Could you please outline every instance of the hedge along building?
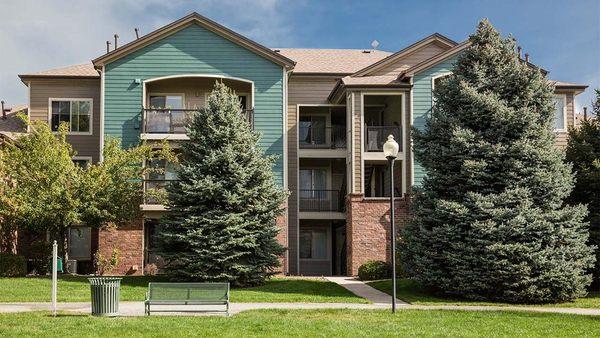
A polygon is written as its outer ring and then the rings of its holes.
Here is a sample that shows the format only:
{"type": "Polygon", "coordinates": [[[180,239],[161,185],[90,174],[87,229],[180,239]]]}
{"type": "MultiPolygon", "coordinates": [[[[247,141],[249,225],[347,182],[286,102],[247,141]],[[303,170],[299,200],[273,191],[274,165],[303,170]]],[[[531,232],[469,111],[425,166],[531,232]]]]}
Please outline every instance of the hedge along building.
{"type": "MultiPolygon", "coordinates": [[[[107,137],[119,137],[125,147],[146,140],[157,143],[165,139],[176,145],[187,140],[183,123],[186,114],[203,106],[215,80],[222,81],[235,90],[240,99],[244,115],[261,136],[260,145],[266,153],[280,155],[274,169],[278,183],[291,192],[284,214],[276,221],[280,231],[278,239],[286,248],[281,272],[294,275],[355,275],[359,266],[368,260],[390,260],[389,198],[390,184],[382,145],[389,134],[393,134],[401,147],[395,170],[396,216],[400,227],[408,216],[406,196],[411,186],[419,184],[425,172],[412,160],[410,126],[421,127],[432,105],[432,91],[437,80],[450,72],[458,54],[468,46],[467,42],[459,44],[439,34],[433,34],[395,53],[376,50],[330,49],[268,49],[196,13],[185,17],[96,58],[90,63],[19,76],[29,89],[29,119],[47,120],[55,129],[59,121],[70,122],[69,140],[78,154],[76,161],[101,161],[101,150],[107,137]]],[[[116,247],[122,253],[116,273],[141,274],[146,264],[164,264],[155,253],[154,235],[161,230],[159,220],[168,210],[150,197],[142,203],[143,219],[118,229],[73,231],[70,237],[71,258],[88,262],[96,250],[108,256],[116,247]]],[[[563,146],[567,127],[574,124],[574,99],[586,86],[553,81],[557,94],[556,127],[558,144],[563,146]]],[[[165,168],[165,174],[145,177],[144,190],[160,189],[177,177],[169,163],[151,163],[165,168]]]]}

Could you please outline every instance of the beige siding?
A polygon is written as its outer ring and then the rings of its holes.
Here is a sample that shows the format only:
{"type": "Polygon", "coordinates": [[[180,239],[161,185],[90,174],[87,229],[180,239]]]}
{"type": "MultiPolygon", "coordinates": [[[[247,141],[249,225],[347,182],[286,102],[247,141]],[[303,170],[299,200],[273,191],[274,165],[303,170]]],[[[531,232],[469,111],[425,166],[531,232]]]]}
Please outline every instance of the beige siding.
{"type": "Polygon", "coordinates": [[[354,129],[354,134],[353,132],[354,139],[352,143],[353,145],[354,161],[353,165],[354,185],[354,193],[362,193],[362,179],[361,181],[362,173],[362,159],[361,155],[362,147],[362,132],[363,126],[361,122],[362,110],[362,105],[361,92],[355,92],[353,95],[353,111],[354,123],[353,121],[354,129]]]}
{"type": "Polygon", "coordinates": [[[66,138],[72,145],[78,156],[91,156],[94,162],[99,161],[100,149],[100,79],[36,79],[30,81],[30,103],[31,107],[30,120],[37,120],[48,121],[49,115],[49,98],[90,98],[93,100],[92,135],[70,135],[66,138]]]}
{"type": "Polygon", "coordinates": [[[446,50],[448,49],[433,42],[415,51],[388,64],[381,68],[369,73],[369,75],[399,75],[403,71],[446,50]]]}
{"type": "Polygon", "coordinates": [[[169,79],[147,84],[146,105],[149,106],[149,97],[153,94],[183,94],[185,107],[191,109],[204,108],[207,94],[211,92],[216,81],[223,81],[228,87],[232,89],[238,94],[251,94],[251,85],[247,83],[225,79],[219,80],[212,78],[177,78],[173,79],[169,79]]]}
{"type": "Polygon", "coordinates": [[[288,218],[289,250],[289,270],[291,274],[299,274],[297,239],[298,241],[298,172],[299,164],[297,151],[298,147],[297,120],[298,120],[297,104],[328,104],[328,96],[336,83],[337,79],[333,77],[301,76],[296,76],[292,75],[289,81],[288,90],[288,131],[287,135],[288,139],[288,188],[291,194],[289,198],[288,218]]]}
{"type": "MultiPolygon", "coordinates": [[[[566,101],[567,127],[574,127],[574,113],[575,105],[574,96],[572,92],[557,92],[557,94],[566,94],[566,101]]],[[[568,133],[566,132],[558,132],[556,138],[556,145],[561,148],[566,147],[567,143],[568,133]]]]}

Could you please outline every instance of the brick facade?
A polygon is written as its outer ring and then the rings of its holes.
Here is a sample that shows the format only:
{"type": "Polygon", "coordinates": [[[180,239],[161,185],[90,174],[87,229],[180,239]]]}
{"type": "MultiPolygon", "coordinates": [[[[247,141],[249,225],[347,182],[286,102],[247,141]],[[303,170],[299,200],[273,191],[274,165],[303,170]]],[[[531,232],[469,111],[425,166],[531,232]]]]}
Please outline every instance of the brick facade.
{"type": "Polygon", "coordinates": [[[108,274],[113,275],[139,275],[143,274],[143,268],[144,254],[143,245],[144,235],[143,220],[140,218],[128,224],[117,227],[119,228],[109,227],[100,229],[98,233],[98,251],[105,257],[110,257],[114,249],[120,250],[118,266],[108,274]]]}
{"type": "MultiPolygon", "coordinates": [[[[143,274],[144,251],[144,228],[142,219],[138,219],[126,225],[120,226],[118,228],[112,227],[103,228],[97,231],[97,240],[92,240],[93,252],[97,248],[104,257],[109,257],[115,248],[120,251],[118,266],[108,274],[113,275],[139,275],[143,274]]],[[[286,248],[284,255],[280,258],[281,266],[278,271],[283,274],[287,273],[287,242],[288,238],[287,229],[287,212],[276,218],[276,224],[280,231],[277,237],[277,241],[286,248]]]]}
{"type": "MultiPolygon", "coordinates": [[[[348,275],[357,275],[359,267],[367,261],[372,260],[379,260],[391,262],[391,232],[389,199],[365,199],[362,194],[355,194],[347,196],[347,230],[346,234],[347,242],[347,267],[348,275]]],[[[395,224],[397,230],[405,224],[408,218],[408,202],[404,199],[397,199],[395,209],[395,224]]]]}

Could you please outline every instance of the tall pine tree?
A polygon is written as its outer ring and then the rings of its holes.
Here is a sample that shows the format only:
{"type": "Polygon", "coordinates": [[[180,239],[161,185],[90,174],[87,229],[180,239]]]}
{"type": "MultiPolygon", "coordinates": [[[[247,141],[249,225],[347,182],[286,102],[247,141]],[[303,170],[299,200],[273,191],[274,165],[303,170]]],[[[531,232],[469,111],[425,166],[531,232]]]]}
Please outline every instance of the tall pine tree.
{"type": "Polygon", "coordinates": [[[435,105],[423,131],[414,130],[414,155],[428,172],[421,189],[417,189],[413,205],[414,219],[403,229],[400,247],[403,264],[408,274],[426,286],[442,292],[468,298],[527,303],[566,301],[584,295],[591,276],[585,272],[593,262],[592,249],[585,244],[588,236],[585,205],[569,206],[563,203],[573,188],[571,166],[564,163],[562,152],[556,148],[552,126],[554,111],[553,90],[540,71],[531,67],[517,57],[513,38],[503,39],[487,20],[483,20],[470,38],[472,45],[459,56],[452,75],[434,88],[435,105]]]}
{"type": "Polygon", "coordinates": [[[228,281],[238,285],[255,285],[264,282],[279,265],[279,257],[285,249],[275,240],[278,230],[275,223],[276,217],[283,212],[282,206],[288,194],[276,184],[272,168],[275,160],[274,156],[265,156],[258,144],[260,135],[252,130],[241,114],[241,107],[238,97],[222,83],[216,83],[207,103],[207,108],[194,113],[187,130],[190,141],[182,144],[180,163],[177,173],[179,180],[168,188],[170,211],[158,236],[163,258],[167,261],[166,271],[173,279],[199,281],[228,281]]]}
{"type": "MultiPolygon", "coordinates": [[[[584,120],[579,127],[570,129],[568,143],[566,150],[566,160],[573,164],[573,169],[575,172],[576,183],[569,199],[571,203],[583,203],[588,205],[589,214],[587,219],[590,223],[590,237],[589,242],[597,247],[600,247],[600,117],[600,89],[595,89],[596,97],[593,103],[593,109],[595,116],[590,119],[584,120]]],[[[596,263],[593,271],[595,288],[600,289],[600,250],[596,249],[596,263]]]]}

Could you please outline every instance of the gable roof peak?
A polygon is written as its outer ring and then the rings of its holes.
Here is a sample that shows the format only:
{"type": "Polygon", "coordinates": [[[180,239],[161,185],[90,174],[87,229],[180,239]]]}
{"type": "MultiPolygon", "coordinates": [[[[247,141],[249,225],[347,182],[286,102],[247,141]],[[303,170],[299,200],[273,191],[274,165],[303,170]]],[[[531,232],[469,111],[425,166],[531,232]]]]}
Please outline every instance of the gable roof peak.
{"type": "Polygon", "coordinates": [[[141,37],[119,47],[91,61],[97,69],[105,64],[110,62],[172,34],[182,29],[191,23],[195,23],[210,31],[259,55],[289,69],[293,68],[295,64],[294,61],[236,32],[196,12],[193,12],[177,20],[155,30],[141,37]]]}
{"type": "Polygon", "coordinates": [[[458,43],[451,39],[441,34],[436,32],[394,53],[383,59],[355,72],[352,76],[363,76],[368,74],[375,70],[379,69],[413,52],[430,43],[435,42],[444,46],[445,48],[450,49],[457,45],[458,43]]]}

